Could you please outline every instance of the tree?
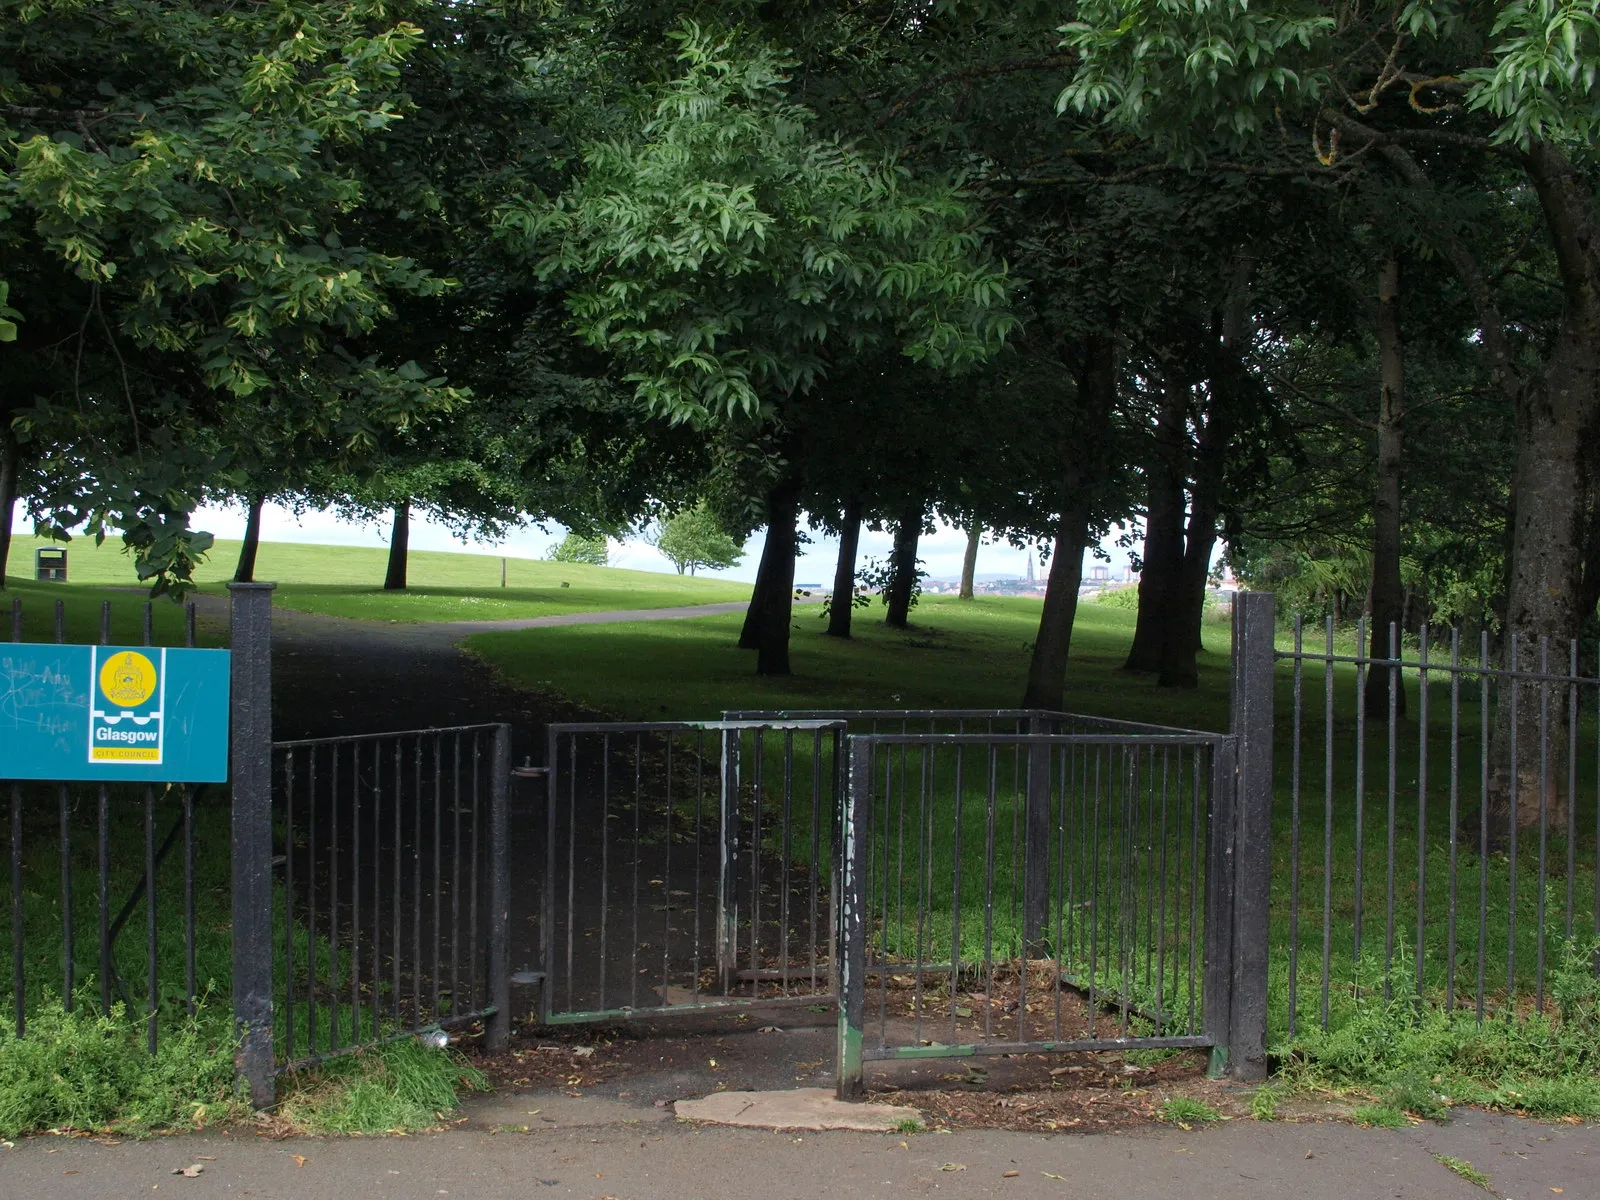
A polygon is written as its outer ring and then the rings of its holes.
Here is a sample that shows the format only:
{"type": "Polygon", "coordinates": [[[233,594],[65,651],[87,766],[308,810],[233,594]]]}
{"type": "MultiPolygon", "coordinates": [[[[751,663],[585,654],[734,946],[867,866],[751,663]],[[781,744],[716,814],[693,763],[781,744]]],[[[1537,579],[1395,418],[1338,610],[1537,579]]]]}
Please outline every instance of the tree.
{"type": "Polygon", "coordinates": [[[351,166],[355,149],[403,116],[398,68],[420,43],[412,5],[356,6],[329,1],[222,8],[196,0],[8,3],[0,7],[0,59],[9,65],[0,92],[0,255],[18,336],[0,357],[0,438],[20,460],[34,518],[58,530],[86,523],[92,533],[120,530],[155,589],[182,588],[211,537],[188,529],[189,513],[233,449],[229,426],[255,426],[257,438],[319,429],[329,458],[416,414],[453,403],[451,392],[398,377],[403,361],[378,357],[360,344],[399,294],[436,295],[448,286],[406,256],[375,253],[349,234],[364,191],[351,166]]]}
{"type": "Polygon", "coordinates": [[[735,566],[743,559],[743,552],[723,528],[715,513],[702,501],[694,507],[671,516],[662,525],[652,544],[665,557],[672,562],[679,574],[694,575],[697,569],[724,569],[735,566]]]}
{"type": "MultiPolygon", "coordinates": [[[[988,264],[960,191],[949,182],[918,179],[904,165],[816,131],[816,115],[787,97],[787,59],[769,45],[687,23],[676,32],[680,76],[656,88],[637,128],[589,146],[581,180],[553,200],[534,195],[504,208],[500,226],[512,250],[535,259],[542,277],[566,279],[578,336],[617,359],[644,405],[668,421],[751,429],[784,422],[831,368],[884,348],[942,369],[982,359],[1009,329],[1003,272],[988,264]]],[[[765,494],[766,543],[751,612],[759,618],[758,673],[786,674],[801,480],[779,470],[765,494]]]]}
{"type": "Polygon", "coordinates": [[[561,542],[551,550],[548,556],[549,561],[584,564],[605,567],[609,561],[608,541],[603,537],[586,536],[575,532],[569,532],[561,542]]]}

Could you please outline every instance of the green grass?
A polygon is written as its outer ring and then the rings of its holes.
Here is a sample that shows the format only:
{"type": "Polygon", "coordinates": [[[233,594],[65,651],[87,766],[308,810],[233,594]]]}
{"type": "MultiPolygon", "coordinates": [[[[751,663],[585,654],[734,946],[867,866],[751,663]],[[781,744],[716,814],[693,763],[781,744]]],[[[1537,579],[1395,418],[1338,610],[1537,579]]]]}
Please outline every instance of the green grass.
{"type": "Polygon", "coordinates": [[[409,1037],[336,1059],[290,1076],[279,1084],[287,1092],[278,1105],[277,1115],[302,1132],[336,1134],[369,1134],[418,1131],[435,1127],[459,1105],[459,1092],[487,1090],[486,1078],[454,1050],[430,1048],[409,1037]]]}
{"type": "Polygon", "coordinates": [[[1222,1119],[1221,1114],[1215,1109],[1201,1101],[1186,1097],[1174,1097],[1164,1099],[1157,1111],[1157,1116],[1162,1120],[1187,1130],[1195,1125],[1215,1122],[1222,1119]]]}
{"type": "MultiPolygon", "coordinates": [[[[278,583],[273,602],[280,607],[343,617],[405,622],[513,619],[612,609],[643,609],[747,600],[750,586],[723,580],[507,557],[507,587],[500,587],[500,556],[414,550],[408,557],[409,589],[403,593],[382,590],[388,552],[380,548],[262,542],[255,577],[278,583]]],[[[30,582],[34,548],[50,543],[27,535],[13,541],[7,586],[26,598],[68,596],[96,587],[140,588],[130,557],[112,541],[98,548],[88,539],[69,543],[69,584],[37,585],[30,582]]],[[[220,539],[195,575],[202,590],[220,593],[234,570],[240,543],[220,539]]]]}
{"type": "Polygon", "coordinates": [[[1440,1164],[1474,1185],[1489,1191],[1491,1184],[1490,1176],[1475,1168],[1471,1163],[1457,1157],[1446,1155],[1435,1155],[1436,1159],[1440,1164]]]}

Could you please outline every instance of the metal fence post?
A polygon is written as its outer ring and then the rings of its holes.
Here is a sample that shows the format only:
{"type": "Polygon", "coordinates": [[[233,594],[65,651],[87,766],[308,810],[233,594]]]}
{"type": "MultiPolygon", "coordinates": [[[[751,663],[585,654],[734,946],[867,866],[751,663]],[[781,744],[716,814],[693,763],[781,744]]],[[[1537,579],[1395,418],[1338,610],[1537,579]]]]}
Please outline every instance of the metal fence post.
{"type": "Polygon", "coordinates": [[[1236,1078],[1247,1081],[1263,1079],[1267,1073],[1266,1051],[1273,789],[1273,761],[1275,596],[1266,592],[1240,592],[1236,597],[1233,614],[1233,665],[1231,731],[1239,744],[1236,799],[1233,976],[1227,1070],[1236,1078]]]}
{"type": "Polygon", "coordinates": [[[490,1002],[495,1010],[485,1027],[485,1048],[490,1055],[503,1055],[509,1047],[511,1004],[509,952],[509,896],[508,803],[511,772],[511,729],[502,723],[495,728],[492,752],[490,810],[490,889],[487,979],[490,1002]]]}
{"type": "Polygon", "coordinates": [[[231,641],[232,911],[232,989],[237,1042],[236,1067],[248,1085],[251,1101],[257,1107],[269,1107],[275,1100],[272,859],[273,855],[272,795],[271,584],[267,583],[229,584],[231,641]]]}
{"type": "Polygon", "coordinates": [[[719,860],[717,902],[717,957],[722,989],[725,995],[732,983],[737,966],[738,940],[738,921],[739,799],[741,768],[742,730],[735,728],[722,730],[722,747],[720,817],[718,836],[719,860]]]}
{"type": "Polygon", "coordinates": [[[859,1095],[864,1084],[862,1051],[864,1032],[866,947],[865,898],[866,845],[862,835],[870,805],[871,769],[869,744],[853,737],[849,739],[849,786],[844,799],[839,857],[840,869],[840,900],[835,959],[840,964],[836,980],[838,992],[837,1051],[837,1098],[849,1099],[859,1095]]]}
{"type": "MultiPolygon", "coordinates": [[[[1045,940],[1049,927],[1049,892],[1051,845],[1051,799],[1052,749],[1048,744],[1039,743],[1028,746],[1024,835],[1024,865],[1023,943],[1025,959],[1048,957],[1049,949],[1045,940]]],[[[1048,734],[1048,725],[1042,717],[1029,718],[1028,729],[1031,736],[1048,734]]]]}
{"type": "Polygon", "coordinates": [[[1202,1002],[1203,1032],[1213,1041],[1208,1074],[1214,1078],[1223,1074],[1228,1066],[1233,980],[1234,940],[1234,902],[1236,881],[1235,800],[1237,789],[1236,742],[1231,738],[1216,743],[1212,752],[1209,791],[1204,929],[1203,933],[1204,967],[1202,1002]]]}

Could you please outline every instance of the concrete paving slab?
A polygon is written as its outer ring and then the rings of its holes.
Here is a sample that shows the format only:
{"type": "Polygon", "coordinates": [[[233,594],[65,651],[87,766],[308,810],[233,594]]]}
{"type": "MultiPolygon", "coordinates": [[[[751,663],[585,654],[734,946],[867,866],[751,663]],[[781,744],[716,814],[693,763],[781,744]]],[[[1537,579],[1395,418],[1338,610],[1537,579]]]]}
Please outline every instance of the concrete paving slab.
{"type": "Polygon", "coordinates": [[[779,1130],[847,1130],[861,1132],[891,1132],[910,1122],[922,1123],[918,1109],[902,1106],[841,1102],[830,1089],[804,1088],[755,1092],[718,1092],[703,1098],[676,1101],[675,1112],[679,1118],[707,1123],[779,1130]]]}

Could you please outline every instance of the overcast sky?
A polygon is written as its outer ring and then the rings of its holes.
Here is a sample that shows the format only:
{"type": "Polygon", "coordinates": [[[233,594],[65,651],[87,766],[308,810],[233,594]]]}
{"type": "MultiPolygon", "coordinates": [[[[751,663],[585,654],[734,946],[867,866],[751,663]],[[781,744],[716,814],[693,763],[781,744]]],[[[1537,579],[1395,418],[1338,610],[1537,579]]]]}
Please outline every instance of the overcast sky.
{"type": "MultiPolygon", "coordinates": [[[[369,546],[387,546],[389,523],[358,524],[345,521],[330,512],[311,512],[299,517],[278,506],[268,506],[263,513],[263,540],[369,546]]],[[[413,518],[410,544],[413,549],[453,551],[543,559],[565,533],[554,524],[547,531],[532,527],[516,530],[499,543],[463,541],[444,528],[417,516],[413,518]]],[[[959,576],[966,541],[964,532],[942,525],[935,533],[922,537],[918,552],[931,579],[954,579],[959,576]]],[[[813,542],[803,547],[796,571],[797,584],[831,584],[838,540],[813,532],[813,542]]],[[[635,539],[611,546],[611,565],[647,571],[673,571],[673,567],[655,549],[635,539]]],[[[1006,544],[992,545],[984,543],[977,566],[978,574],[1025,574],[1028,552],[1006,544]]],[[[199,510],[191,524],[223,538],[242,538],[245,520],[242,508],[210,507],[199,510]]],[[[759,531],[747,542],[745,557],[738,567],[712,574],[731,579],[753,581],[764,535],[759,531]]],[[[889,533],[862,530],[859,562],[871,557],[886,558],[893,543],[889,533]]],[[[1108,541],[1106,547],[1116,572],[1127,565],[1127,555],[1108,541]]],[[[15,527],[18,533],[32,530],[18,505],[15,527]]]]}

